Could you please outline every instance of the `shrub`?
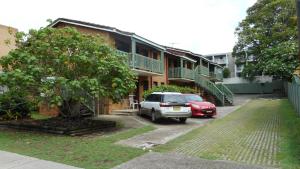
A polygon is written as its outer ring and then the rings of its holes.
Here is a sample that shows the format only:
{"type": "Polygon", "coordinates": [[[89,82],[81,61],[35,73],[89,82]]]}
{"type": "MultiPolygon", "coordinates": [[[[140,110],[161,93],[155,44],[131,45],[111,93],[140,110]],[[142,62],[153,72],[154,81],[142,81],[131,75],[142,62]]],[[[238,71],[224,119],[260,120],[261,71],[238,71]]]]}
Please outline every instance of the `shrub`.
{"type": "Polygon", "coordinates": [[[223,73],[223,77],[225,78],[229,78],[230,77],[230,73],[231,73],[229,69],[230,68],[224,68],[223,73]]]}
{"type": "Polygon", "coordinates": [[[196,93],[196,90],[188,87],[182,87],[174,85],[163,85],[154,87],[153,88],[146,91],[145,91],[143,96],[144,98],[151,94],[151,93],[156,92],[172,92],[189,93],[196,93]]]}
{"type": "Polygon", "coordinates": [[[11,92],[7,92],[5,93],[0,95],[0,120],[15,120],[29,117],[30,113],[33,108],[34,107],[32,103],[26,100],[25,97],[22,97],[18,95],[10,93],[11,92]]]}

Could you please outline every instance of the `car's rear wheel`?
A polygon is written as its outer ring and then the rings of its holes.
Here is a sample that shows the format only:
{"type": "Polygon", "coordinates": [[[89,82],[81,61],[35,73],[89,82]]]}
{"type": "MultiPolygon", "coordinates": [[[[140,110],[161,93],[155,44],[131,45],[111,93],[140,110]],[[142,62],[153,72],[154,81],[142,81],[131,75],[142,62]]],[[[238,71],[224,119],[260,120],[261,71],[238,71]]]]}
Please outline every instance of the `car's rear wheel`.
{"type": "Polygon", "coordinates": [[[179,121],[182,123],[186,123],[187,118],[179,118],[179,121]]]}
{"type": "Polygon", "coordinates": [[[151,121],[153,122],[157,122],[157,119],[155,111],[152,111],[151,114],[151,121]]]}

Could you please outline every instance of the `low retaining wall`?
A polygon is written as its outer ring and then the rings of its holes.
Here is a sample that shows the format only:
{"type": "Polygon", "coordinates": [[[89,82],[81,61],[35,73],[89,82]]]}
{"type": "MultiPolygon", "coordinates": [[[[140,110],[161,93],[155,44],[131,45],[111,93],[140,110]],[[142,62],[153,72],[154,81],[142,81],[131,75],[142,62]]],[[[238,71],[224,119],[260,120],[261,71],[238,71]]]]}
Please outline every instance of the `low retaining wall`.
{"type": "Polygon", "coordinates": [[[272,81],[274,82],[260,83],[243,83],[227,84],[223,84],[225,85],[235,94],[268,94],[278,92],[283,92],[283,82],[281,81],[272,81]]]}

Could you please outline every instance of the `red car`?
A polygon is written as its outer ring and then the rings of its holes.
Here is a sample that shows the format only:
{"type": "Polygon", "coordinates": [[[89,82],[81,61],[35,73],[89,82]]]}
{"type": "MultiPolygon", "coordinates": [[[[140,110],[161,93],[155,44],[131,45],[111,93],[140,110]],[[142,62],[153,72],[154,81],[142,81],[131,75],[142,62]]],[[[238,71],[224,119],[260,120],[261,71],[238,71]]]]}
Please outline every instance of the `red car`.
{"type": "Polygon", "coordinates": [[[200,96],[193,94],[184,94],[185,98],[188,103],[190,103],[191,107],[192,115],[194,117],[211,117],[215,116],[217,112],[216,111],[216,106],[213,104],[212,103],[203,101],[203,100],[200,96]]]}

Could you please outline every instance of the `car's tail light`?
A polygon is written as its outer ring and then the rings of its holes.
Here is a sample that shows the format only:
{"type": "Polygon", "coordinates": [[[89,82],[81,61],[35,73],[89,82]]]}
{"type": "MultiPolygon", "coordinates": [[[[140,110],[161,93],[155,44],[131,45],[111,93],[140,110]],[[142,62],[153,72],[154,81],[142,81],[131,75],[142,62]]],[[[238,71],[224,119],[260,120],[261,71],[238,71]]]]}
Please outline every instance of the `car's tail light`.
{"type": "Polygon", "coordinates": [[[167,103],[160,103],[160,107],[170,107],[172,106],[167,103]]]}

